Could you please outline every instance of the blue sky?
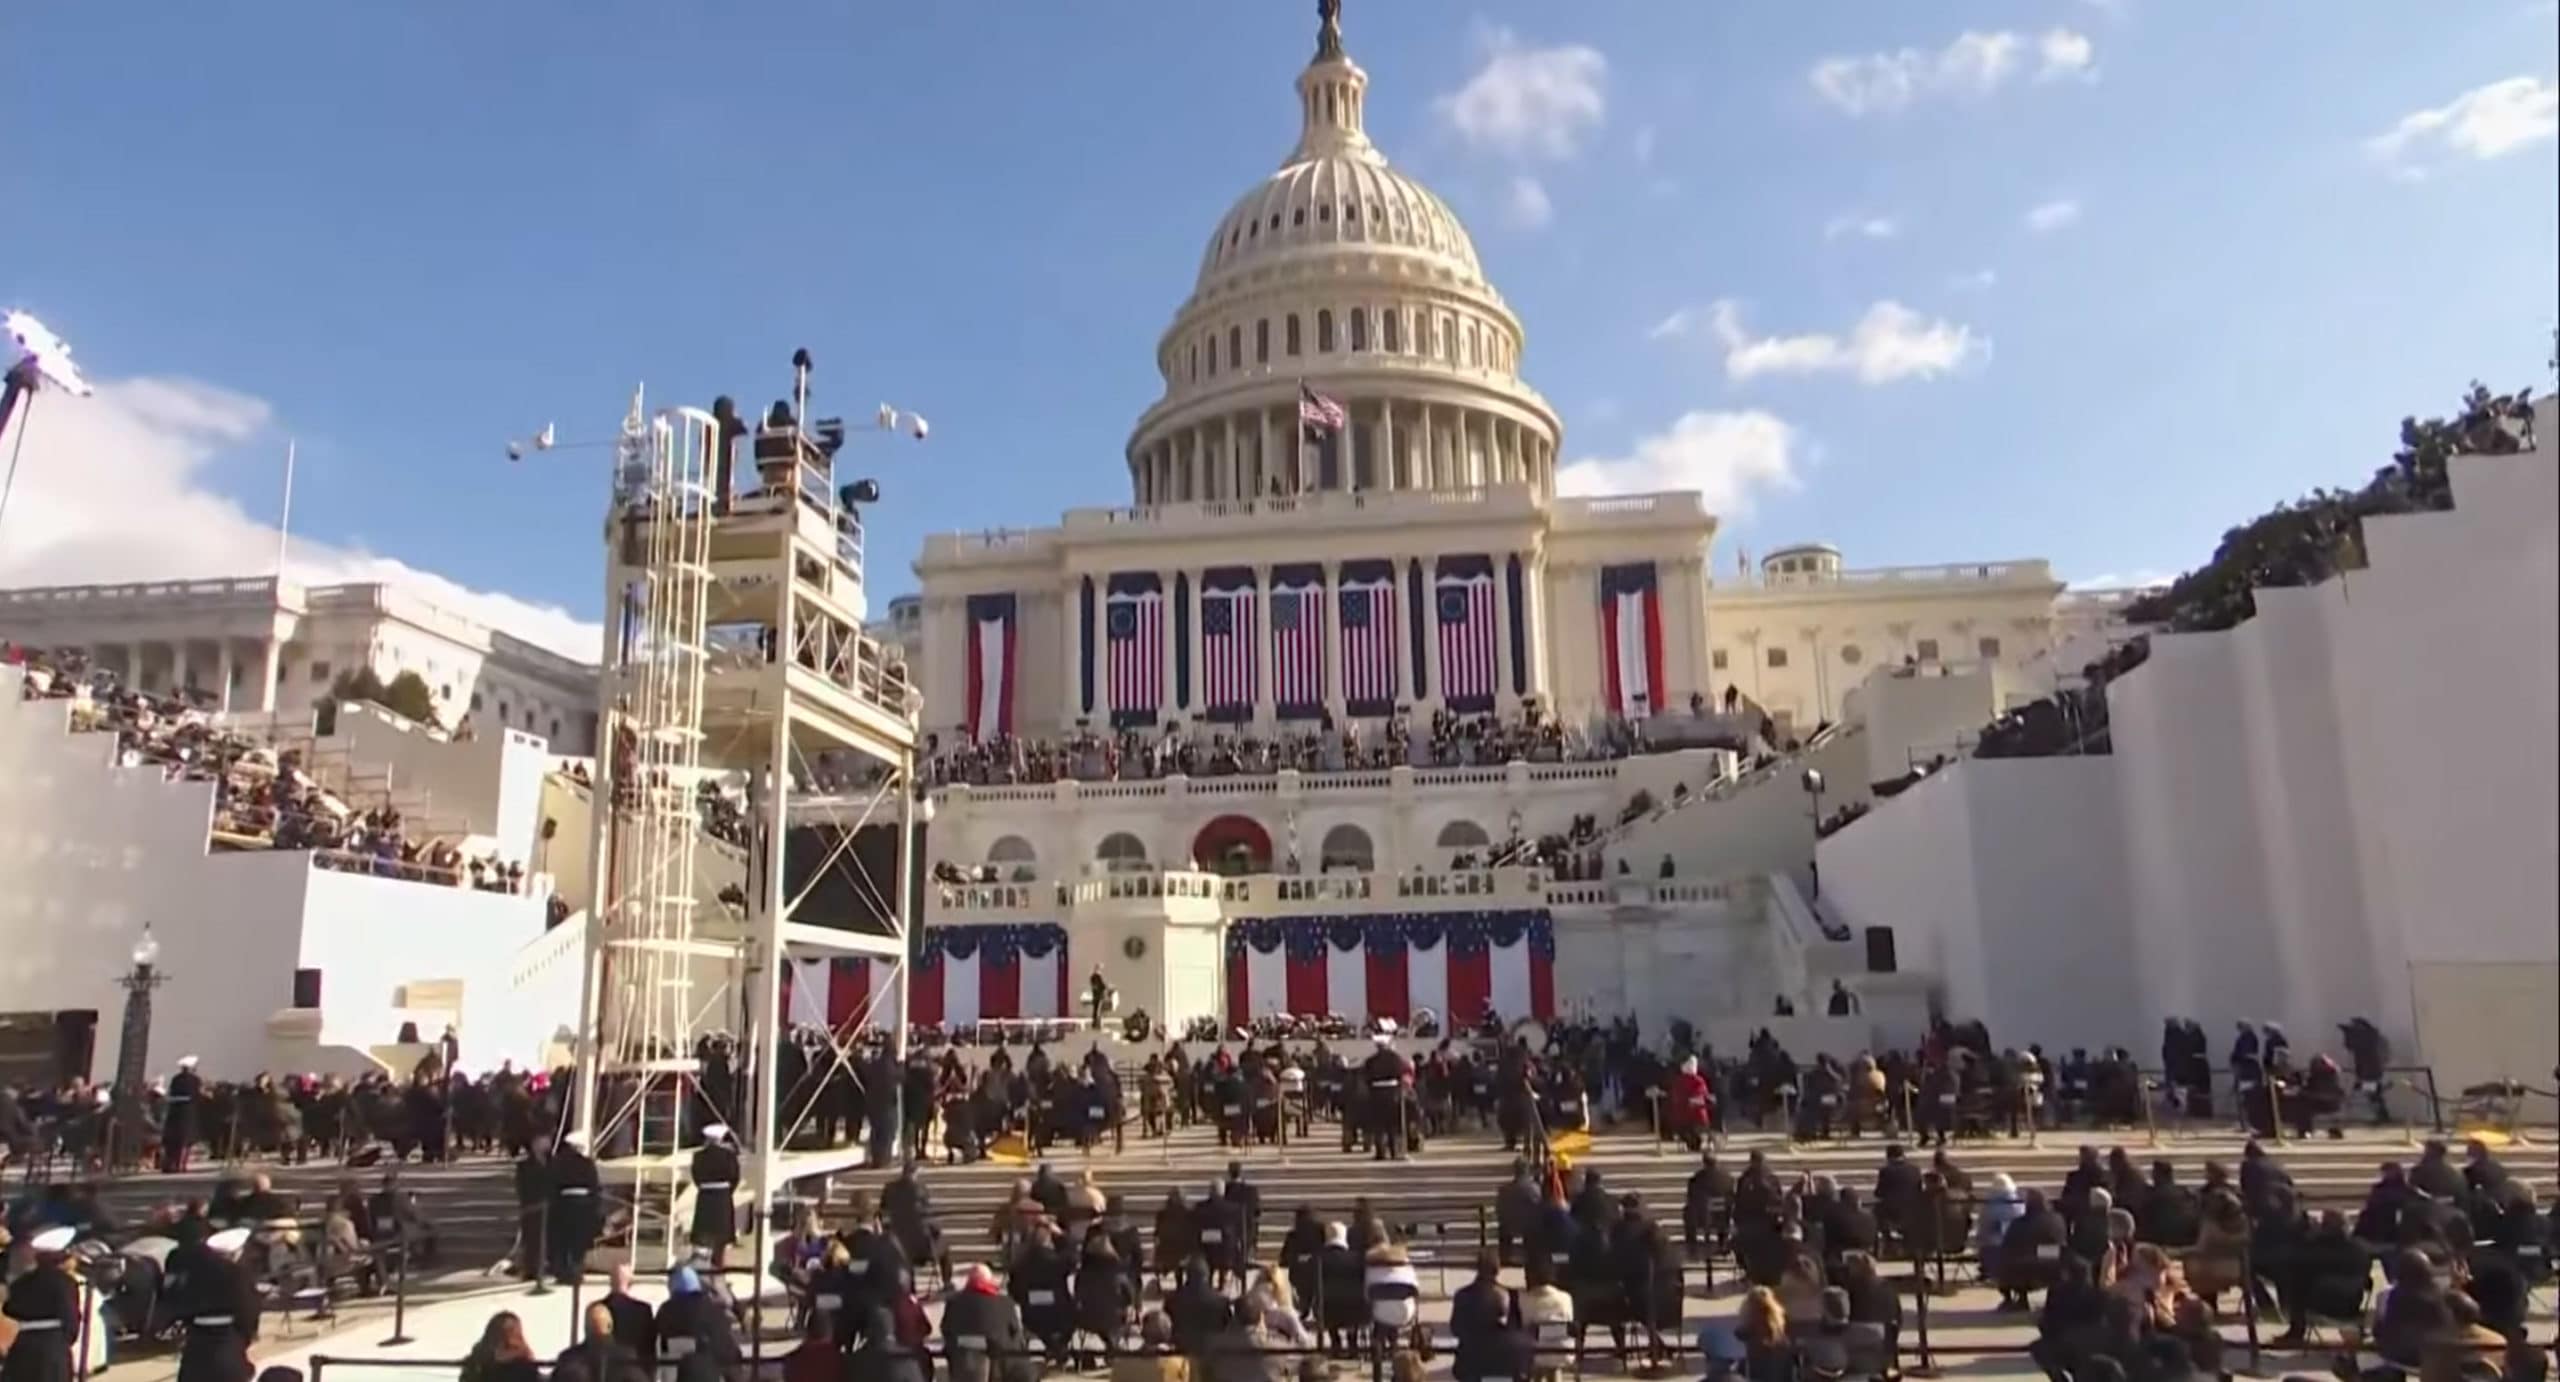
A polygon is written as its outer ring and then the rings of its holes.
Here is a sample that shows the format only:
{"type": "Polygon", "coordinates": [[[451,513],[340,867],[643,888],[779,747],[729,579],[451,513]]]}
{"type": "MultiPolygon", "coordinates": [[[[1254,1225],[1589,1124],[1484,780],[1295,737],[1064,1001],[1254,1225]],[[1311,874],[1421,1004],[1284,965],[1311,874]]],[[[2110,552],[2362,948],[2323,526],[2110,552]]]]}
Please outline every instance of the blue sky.
{"type": "MultiPolygon", "coordinates": [[[[599,456],[564,453],[511,469],[502,442],[557,418],[564,439],[605,435],[639,379],[660,399],[771,398],[794,346],[814,351],[822,403],[858,416],[887,399],[932,418],[930,443],[859,440],[854,461],[889,491],[871,531],[878,597],[913,585],[904,568],[924,531],[1052,522],[1060,508],[1125,500],[1120,445],[1154,392],[1152,344],[1188,290],[1208,228],[1295,138],[1290,82],[1311,48],[1313,4],[677,3],[512,5],[270,0],[247,6],[16,5],[0,23],[0,302],[31,307],[75,342],[100,398],[41,402],[0,550],[0,581],[208,575],[271,561],[282,438],[300,438],[296,557],[317,572],[433,570],[458,603],[499,591],[590,618],[598,602],[599,456]]],[[[2504,389],[2546,379],[2555,317],[2554,30],[2551,4],[1993,0],[1939,5],[1348,0],[1349,47],[1372,75],[1371,134],[1467,218],[1490,274],[1529,325],[1524,372],[1566,414],[1566,456],[1618,462],[1587,474],[1694,479],[1727,501],[1719,553],[1823,537],[1860,565],[2047,555],[2072,579],[2175,571],[2203,557],[2226,525],[2317,484],[2355,481],[2385,458],[2399,416],[2438,409],[2475,374],[2504,389]]]]}

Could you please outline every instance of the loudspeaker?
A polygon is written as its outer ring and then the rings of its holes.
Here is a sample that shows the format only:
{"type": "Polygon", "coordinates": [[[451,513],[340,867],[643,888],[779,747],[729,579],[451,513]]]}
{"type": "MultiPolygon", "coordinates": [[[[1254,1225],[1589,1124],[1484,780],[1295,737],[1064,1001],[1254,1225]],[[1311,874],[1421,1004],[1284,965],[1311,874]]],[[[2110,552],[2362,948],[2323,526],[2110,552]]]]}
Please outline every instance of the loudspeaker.
{"type": "Polygon", "coordinates": [[[291,1006],[295,1009],[318,1009],[321,1005],[322,970],[315,968],[301,968],[296,970],[293,977],[291,1006]]]}
{"type": "Polygon", "coordinates": [[[1867,972],[1888,974],[1897,972],[1895,935],[1889,926],[1870,926],[1865,933],[1867,972]]]}

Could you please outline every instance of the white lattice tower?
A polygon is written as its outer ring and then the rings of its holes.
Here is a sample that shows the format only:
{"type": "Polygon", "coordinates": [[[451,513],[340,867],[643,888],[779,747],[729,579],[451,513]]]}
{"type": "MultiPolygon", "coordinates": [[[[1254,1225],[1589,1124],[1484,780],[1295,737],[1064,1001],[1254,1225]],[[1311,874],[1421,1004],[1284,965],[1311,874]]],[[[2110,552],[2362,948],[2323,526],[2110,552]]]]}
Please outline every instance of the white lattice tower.
{"type": "Polygon", "coordinates": [[[683,1114],[701,1010],[719,994],[698,992],[695,978],[720,976],[727,967],[699,963],[728,947],[697,938],[695,856],[700,822],[694,792],[700,778],[712,521],[709,464],[719,431],[709,414],[679,407],[644,421],[637,398],[626,422],[610,528],[609,645],[603,672],[600,770],[593,823],[596,910],[590,927],[578,1113],[590,1146],[620,1153],[644,1220],[637,1238],[674,1229],[667,1215],[685,1159],[683,1114]]]}

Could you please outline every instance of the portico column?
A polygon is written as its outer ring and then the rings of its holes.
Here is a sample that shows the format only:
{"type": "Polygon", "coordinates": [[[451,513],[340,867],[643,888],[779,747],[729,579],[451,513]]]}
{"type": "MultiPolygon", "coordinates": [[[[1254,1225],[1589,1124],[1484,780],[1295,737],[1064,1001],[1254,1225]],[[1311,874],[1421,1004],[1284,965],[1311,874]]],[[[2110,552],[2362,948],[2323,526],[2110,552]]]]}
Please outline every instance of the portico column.
{"type": "Polygon", "coordinates": [[[270,636],[265,644],[259,701],[259,710],[271,714],[277,710],[277,697],[283,644],[280,639],[270,636]]]}
{"type": "MultiPolygon", "coordinates": [[[[1060,704],[1065,708],[1061,728],[1071,727],[1075,721],[1087,714],[1081,672],[1083,652],[1082,645],[1090,631],[1085,627],[1081,597],[1082,573],[1069,571],[1059,591],[1062,667],[1060,704]]],[[[975,629],[966,629],[963,637],[975,637],[975,629]]]]}
{"type": "Polygon", "coordinates": [[[1549,648],[1548,591],[1549,573],[1542,556],[1527,562],[1523,587],[1526,603],[1527,683],[1528,693],[1553,708],[1548,669],[1553,659],[1549,648]]]}
{"type": "MultiPolygon", "coordinates": [[[[1438,635],[1438,595],[1435,569],[1430,561],[1422,564],[1423,602],[1424,613],[1421,627],[1414,630],[1413,636],[1422,642],[1430,694],[1428,698],[1433,705],[1445,704],[1445,686],[1441,658],[1441,641],[1438,635]]],[[[1425,698],[1416,696],[1417,703],[1425,698]]]]}
{"type": "Polygon", "coordinates": [[[1382,490],[1393,491],[1400,487],[1397,475],[1398,465],[1393,417],[1394,406],[1392,400],[1381,400],[1378,430],[1381,458],[1377,479],[1382,490]]]}
{"type": "Polygon", "coordinates": [[[225,636],[218,642],[218,673],[219,679],[217,703],[218,709],[227,714],[233,709],[232,689],[236,670],[233,641],[225,636]]]}
{"type": "Polygon", "coordinates": [[[182,637],[172,641],[172,691],[183,692],[191,689],[193,674],[192,640],[182,637]]]}
{"type": "Polygon", "coordinates": [[[1259,498],[1268,493],[1272,466],[1272,414],[1269,408],[1259,410],[1257,423],[1258,437],[1249,497],[1259,498]]]}
{"type": "Polygon", "coordinates": [[[1272,599],[1269,564],[1263,563],[1255,567],[1256,592],[1252,605],[1253,664],[1255,669],[1256,691],[1253,719],[1258,728],[1265,732],[1276,723],[1270,613],[1272,599]]]}
{"type": "Polygon", "coordinates": [[[1225,480],[1221,486],[1222,498],[1233,500],[1241,494],[1242,468],[1235,414],[1229,413],[1223,419],[1224,446],[1222,464],[1225,480]]]}

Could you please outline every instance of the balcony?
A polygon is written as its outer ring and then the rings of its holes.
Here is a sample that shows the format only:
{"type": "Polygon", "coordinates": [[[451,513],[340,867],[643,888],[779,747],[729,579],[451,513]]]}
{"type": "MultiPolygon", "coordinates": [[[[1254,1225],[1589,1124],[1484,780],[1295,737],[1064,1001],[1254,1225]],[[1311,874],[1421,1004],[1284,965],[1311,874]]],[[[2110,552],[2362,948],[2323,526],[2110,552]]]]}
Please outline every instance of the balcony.
{"type": "Polygon", "coordinates": [[[1537,869],[1507,867],[1443,872],[1225,876],[1191,871],[1130,871],[1080,881],[934,885],[928,896],[927,921],[938,924],[1018,923],[1045,920],[1077,921],[1161,914],[1192,924],[1263,917],[1483,910],[1543,905],[1553,885],[1537,869]]]}
{"type": "Polygon", "coordinates": [[[1317,772],[1283,769],[1273,773],[1219,777],[1168,776],[1150,779],[1088,781],[1074,779],[1043,783],[990,785],[950,784],[933,790],[937,811],[963,810],[975,806],[1024,806],[1052,804],[1071,810],[1079,803],[1276,797],[1283,800],[1363,795],[1398,796],[1410,794],[1481,793],[1489,789],[1516,792],[1559,784],[1606,788],[1631,779],[1632,766],[1685,753],[1722,754],[1725,748],[1703,747],[1673,749],[1636,758],[1596,759],[1418,768],[1413,767],[1317,772]]]}

